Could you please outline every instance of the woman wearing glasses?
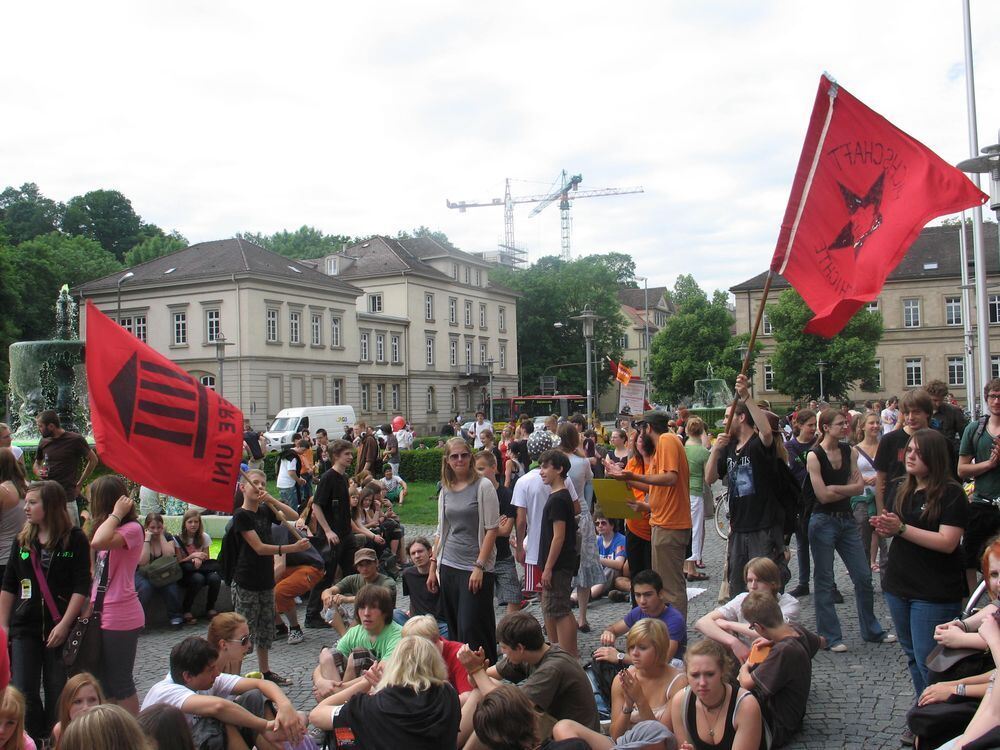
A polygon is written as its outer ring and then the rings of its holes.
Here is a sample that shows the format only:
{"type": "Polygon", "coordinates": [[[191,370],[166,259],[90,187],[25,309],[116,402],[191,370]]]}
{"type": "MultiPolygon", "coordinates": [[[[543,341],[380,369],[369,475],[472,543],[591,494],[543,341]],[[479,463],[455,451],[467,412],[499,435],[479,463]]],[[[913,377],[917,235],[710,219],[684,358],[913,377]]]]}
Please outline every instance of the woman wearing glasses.
{"type": "Polygon", "coordinates": [[[221,673],[238,675],[243,674],[242,669],[243,660],[251,646],[251,639],[247,620],[240,614],[233,612],[226,612],[215,616],[210,622],[206,638],[212,645],[218,649],[219,654],[217,665],[221,673]]]}
{"type": "Polygon", "coordinates": [[[441,477],[442,488],[439,498],[439,538],[431,559],[427,582],[427,589],[432,592],[440,588],[441,613],[448,624],[451,639],[468,644],[474,650],[482,647],[491,663],[496,663],[495,615],[493,603],[494,585],[495,540],[499,523],[499,501],[492,483],[477,472],[469,445],[462,438],[452,438],[445,443],[441,477]]]}
{"type": "Polygon", "coordinates": [[[818,419],[820,442],[808,455],[806,465],[808,479],[803,488],[803,500],[806,508],[812,507],[808,525],[808,536],[814,565],[816,622],[819,634],[826,638],[829,650],[839,654],[847,651],[834,605],[834,552],[838,552],[853,582],[861,637],[870,642],[895,642],[895,636],[886,634],[873,611],[873,588],[870,567],[851,508],[850,498],[862,493],[864,485],[858,466],[858,455],[856,449],[840,442],[850,434],[849,420],[836,409],[824,409],[818,419]]]}

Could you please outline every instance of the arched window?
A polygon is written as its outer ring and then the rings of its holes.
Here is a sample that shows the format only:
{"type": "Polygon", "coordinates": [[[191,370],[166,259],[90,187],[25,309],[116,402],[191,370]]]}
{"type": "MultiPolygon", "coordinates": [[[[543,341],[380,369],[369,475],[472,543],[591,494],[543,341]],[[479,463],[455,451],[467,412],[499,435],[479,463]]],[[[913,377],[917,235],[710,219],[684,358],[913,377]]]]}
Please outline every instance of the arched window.
{"type": "Polygon", "coordinates": [[[500,398],[502,399],[506,399],[507,395],[506,388],[501,388],[500,393],[500,398]]]}
{"type": "Polygon", "coordinates": [[[216,383],[215,376],[213,375],[207,374],[200,377],[200,383],[207,388],[214,390],[216,383]]]}
{"type": "Polygon", "coordinates": [[[458,412],[458,388],[453,386],[451,393],[451,406],[450,410],[453,414],[458,412]]]}
{"type": "Polygon", "coordinates": [[[431,413],[436,412],[435,399],[435,390],[434,386],[429,386],[427,389],[427,412],[431,413]]]}

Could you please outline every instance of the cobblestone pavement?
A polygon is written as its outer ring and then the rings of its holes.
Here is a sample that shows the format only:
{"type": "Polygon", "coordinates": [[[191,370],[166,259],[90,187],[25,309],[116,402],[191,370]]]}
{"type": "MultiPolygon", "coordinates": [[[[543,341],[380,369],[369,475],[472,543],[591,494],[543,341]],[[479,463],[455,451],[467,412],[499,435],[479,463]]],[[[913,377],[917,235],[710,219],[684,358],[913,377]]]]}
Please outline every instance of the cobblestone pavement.
{"type": "MultiPolygon", "coordinates": [[[[820,651],[814,659],[811,696],[804,728],[789,748],[898,748],[906,713],[914,697],[902,650],[898,644],[882,645],[866,643],[860,639],[851,581],[839,559],[835,569],[838,585],[847,600],[837,607],[849,651],[841,655],[820,651]]],[[[317,630],[305,630],[306,640],[298,646],[279,641],[271,652],[271,668],[295,681],[287,691],[296,706],[306,711],[315,704],[311,694],[311,676],[320,647],[333,644],[333,636],[317,630]]],[[[141,638],[135,668],[135,678],[140,697],[167,672],[170,647],[186,635],[204,634],[208,624],[202,619],[197,626],[186,626],[181,633],[164,628],[152,630],[141,638]]],[[[708,589],[690,602],[689,625],[716,605],[725,543],[709,527],[706,532],[705,560],[712,579],[704,583],[708,589]]],[[[602,629],[622,617],[629,605],[601,600],[589,607],[588,617],[592,632],[579,636],[580,654],[589,654],[597,646],[602,629]]],[[[876,613],[886,630],[891,627],[891,619],[880,592],[876,575],[876,613]]],[[[802,624],[811,629],[816,628],[811,596],[802,599],[802,624]]],[[[256,670],[256,657],[250,654],[244,663],[244,671],[256,670]]],[[[433,528],[410,528],[408,534],[433,532],[433,528]]],[[[792,553],[793,585],[796,580],[794,548],[792,553]]],[[[541,618],[536,605],[526,610],[541,618]]],[[[689,628],[689,639],[698,639],[693,627],[689,628]]],[[[300,609],[300,619],[304,617],[304,607],[300,609]]]]}

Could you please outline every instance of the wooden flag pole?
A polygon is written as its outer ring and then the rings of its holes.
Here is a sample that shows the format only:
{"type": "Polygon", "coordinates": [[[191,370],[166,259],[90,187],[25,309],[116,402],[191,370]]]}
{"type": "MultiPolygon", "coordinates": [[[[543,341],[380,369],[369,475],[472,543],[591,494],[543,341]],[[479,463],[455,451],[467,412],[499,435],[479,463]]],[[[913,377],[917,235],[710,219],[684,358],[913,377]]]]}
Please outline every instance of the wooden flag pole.
{"type": "MultiPolygon", "coordinates": [[[[270,507],[272,511],[278,519],[280,523],[288,529],[295,540],[299,540],[304,538],[295,526],[293,522],[287,520],[283,512],[278,506],[276,500],[265,491],[259,491],[261,500],[270,507]]],[[[241,467],[240,474],[243,480],[252,485],[252,481],[246,472],[241,467]]]]}
{"type": "MultiPolygon", "coordinates": [[[[750,360],[754,349],[758,332],[760,326],[774,275],[773,271],[769,270],[765,282],[759,307],[756,314],[748,346],[747,352],[743,360],[740,375],[745,375],[748,369],[750,360]]],[[[739,400],[738,395],[734,400],[727,416],[724,428],[724,432],[728,434],[735,411],[735,407],[739,400]]]]}

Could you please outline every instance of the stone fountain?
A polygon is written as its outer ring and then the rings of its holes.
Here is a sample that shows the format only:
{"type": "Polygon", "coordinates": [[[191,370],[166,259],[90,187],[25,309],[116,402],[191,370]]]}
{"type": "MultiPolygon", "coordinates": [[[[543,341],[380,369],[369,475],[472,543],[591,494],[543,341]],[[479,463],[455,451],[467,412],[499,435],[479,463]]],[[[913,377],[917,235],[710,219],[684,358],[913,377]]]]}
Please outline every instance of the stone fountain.
{"type": "Polygon", "coordinates": [[[46,341],[17,342],[9,347],[11,411],[19,424],[13,435],[15,441],[24,442],[36,441],[40,438],[34,418],[45,409],[55,409],[63,428],[86,435],[90,430],[87,408],[87,391],[84,361],[84,342],[78,338],[78,306],[70,295],[68,285],[63,285],[56,301],[54,338],[46,341]]]}

